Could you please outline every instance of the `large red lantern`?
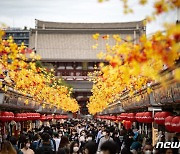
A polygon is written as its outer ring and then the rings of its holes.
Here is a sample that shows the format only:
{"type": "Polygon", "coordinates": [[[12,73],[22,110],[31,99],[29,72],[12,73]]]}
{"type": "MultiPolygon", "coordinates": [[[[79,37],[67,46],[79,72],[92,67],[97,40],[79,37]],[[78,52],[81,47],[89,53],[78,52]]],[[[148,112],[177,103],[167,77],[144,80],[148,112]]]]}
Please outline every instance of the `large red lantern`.
{"type": "Polygon", "coordinates": [[[171,122],[172,130],[172,131],[176,132],[180,132],[180,116],[177,116],[173,118],[171,122]]]}
{"type": "Polygon", "coordinates": [[[53,116],[51,115],[47,115],[47,120],[52,120],[53,118],[53,116]]]}
{"type": "Polygon", "coordinates": [[[68,119],[68,116],[67,115],[63,115],[62,118],[63,119],[68,119]]]}
{"type": "Polygon", "coordinates": [[[118,121],[122,121],[123,119],[119,116],[117,116],[117,119],[118,121]]]}
{"type": "Polygon", "coordinates": [[[165,121],[165,118],[171,115],[171,113],[169,112],[157,112],[154,117],[155,124],[156,123],[160,125],[164,125],[165,121]]]}
{"type": "Polygon", "coordinates": [[[123,124],[126,130],[127,130],[131,129],[132,125],[132,122],[131,121],[127,121],[125,120],[123,124]]]}
{"type": "Polygon", "coordinates": [[[33,113],[26,113],[27,117],[27,120],[33,120],[34,118],[34,117],[33,113]]]}
{"type": "Polygon", "coordinates": [[[0,121],[6,122],[11,121],[14,119],[14,113],[10,112],[1,112],[0,115],[0,121]]]}
{"type": "Polygon", "coordinates": [[[16,122],[23,121],[23,117],[22,113],[16,113],[14,117],[14,119],[16,122]]]}
{"type": "Polygon", "coordinates": [[[136,113],[128,113],[127,118],[128,120],[132,122],[136,121],[135,114],[136,113]]]}
{"type": "Polygon", "coordinates": [[[161,112],[157,112],[156,114],[155,112],[154,118],[154,122],[157,124],[161,124],[160,119],[161,112]]]}
{"type": "Polygon", "coordinates": [[[172,124],[171,126],[172,119],[175,117],[171,116],[169,116],[165,118],[165,126],[168,131],[173,131],[172,128],[172,124]]]}
{"type": "Polygon", "coordinates": [[[41,115],[39,119],[40,121],[44,121],[48,119],[47,118],[45,115],[41,115]]]}
{"type": "Polygon", "coordinates": [[[116,121],[117,120],[116,116],[111,116],[111,120],[116,121]]]}
{"type": "Polygon", "coordinates": [[[121,119],[126,120],[127,118],[127,114],[129,113],[121,113],[120,116],[121,119]]]}
{"type": "Polygon", "coordinates": [[[144,112],[143,117],[143,122],[146,123],[152,123],[153,121],[152,112],[144,112]]]}
{"type": "Polygon", "coordinates": [[[136,120],[139,122],[143,122],[143,119],[142,119],[144,112],[139,112],[141,113],[136,113],[136,120]]]}

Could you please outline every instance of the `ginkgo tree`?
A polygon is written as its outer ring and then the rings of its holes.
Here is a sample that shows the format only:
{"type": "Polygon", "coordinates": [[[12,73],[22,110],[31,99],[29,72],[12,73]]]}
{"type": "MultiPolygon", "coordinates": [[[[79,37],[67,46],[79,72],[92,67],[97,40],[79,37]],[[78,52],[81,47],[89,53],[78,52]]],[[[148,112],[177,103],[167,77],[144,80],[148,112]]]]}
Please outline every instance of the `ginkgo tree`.
{"type": "MultiPolygon", "coordinates": [[[[70,97],[72,92],[72,88],[70,88],[64,85],[62,79],[57,79],[54,75],[54,71],[52,70],[48,71],[47,69],[40,66],[37,60],[40,60],[40,56],[36,54],[33,50],[28,49],[23,42],[20,47],[15,43],[11,35],[7,41],[2,39],[4,35],[4,31],[0,30],[0,75],[3,76],[3,81],[0,82],[0,89],[6,91],[10,87],[11,87],[18,92],[23,95],[27,96],[31,96],[35,102],[41,104],[44,108],[48,103],[50,107],[54,106],[60,109],[67,111],[76,112],[79,110],[79,106],[76,100],[70,97]]],[[[28,104],[28,98],[24,103],[28,104]]]]}
{"type": "MultiPolygon", "coordinates": [[[[106,47],[106,52],[102,52],[98,54],[99,58],[104,60],[104,61],[108,62],[108,66],[103,63],[100,64],[100,71],[96,71],[89,74],[90,78],[93,83],[92,94],[87,105],[90,114],[95,114],[101,112],[110,104],[116,101],[124,91],[128,91],[131,97],[135,92],[139,91],[143,88],[147,87],[148,84],[157,82],[161,83],[165,86],[165,82],[159,73],[161,71],[166,67],[173,67],[177,60],[179,60],[180,54],[180,24],[166,24],[166,33],[161,32],[159,31],[154,34],[151,38],[147,38],[146,35],[142,35],[139,40],[139,44],[134,44],[130,37],[128,41],[122,40],[120,35],[113,35],[113,39],[117,42],[111,47],[107,42],[106,47]]],[[[152,15],[148,16],[146,21],[149,22],[155,19],[160,14],[167,11],[172,10],[180,6],[180,1],[172,0],[158,0],[154,2],[154,11],[152,15]]],[[[97,33],[92,36],[95,41],[94,49],[98,48],[98,40],[100,41],[104,40],[105,41],[109,39],[109,35],[105,36],[101,36],[97,33]]],[[[128,0],[123,0],[124,4],[125,13],[133,12],[133,10],[128,7],[128,0]]],[[[174,77],[176,81],[180,81],[180,70],[179,68],[174,71],[174,77]]],[[[139,0],[140,5],[145,5],[147,2],[147,0],[139,0]]],[[[151,88],[147,88],[147,92],[149,93],[153,90],[151,88]]]]}

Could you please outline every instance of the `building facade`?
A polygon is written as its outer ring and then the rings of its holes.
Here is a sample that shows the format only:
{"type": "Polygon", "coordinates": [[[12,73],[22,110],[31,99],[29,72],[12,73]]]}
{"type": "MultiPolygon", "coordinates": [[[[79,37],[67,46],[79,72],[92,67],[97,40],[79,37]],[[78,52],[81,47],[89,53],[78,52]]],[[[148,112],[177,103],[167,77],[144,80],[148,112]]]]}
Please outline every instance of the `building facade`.
{"type": "Polygon", "coordinates": [[[119,34],[125,41],[127,36],[132,36],[134,43],[138,43],[139,37],[146,32],[146,28],[143,24],[143,21],[132,22],[120,23],[71,23],[51,22],[36,20],[36,25],[35,29],[31,29],[30,36],[30,40],[29,47],[35,49],[37,54],[41,55],[42,61],[46,66],[51,67],[55,69],[55,75],[58,77],[62,77],[66,82],[72,86],[74,90],[73,95],[77,100],[81,106],[81,113],[86,115],[87,111],[86,104],[91,94],[92,83],[88,79],[88,72],[93,72],[96,65],[98,70],[99,62],[103,62],[97,58],[97,54],[101,51],[105,52],[106,51],[105,47],[107,42],[100,38],[97,43],[99,44],[97,49],[93,51],[92,47],[96,42],[93,40],[92,35],[98,33],[102,36],[109,34],[110,38],[107,44],[113,45],[115,42],[112,36],[115,34],[119,34]]]}
{"type": "Polygon", "coordinates": [[[26,28],[22,29],[18,28],[9,28],[5,29],[5,34],[4,39],[8,39],[9,36],[12,36],[16,44],[21,45],[22,42],[24,42],[25,46],[27,46],[28,48],[29,44],[29,35],[30,31],[26,28]]]}

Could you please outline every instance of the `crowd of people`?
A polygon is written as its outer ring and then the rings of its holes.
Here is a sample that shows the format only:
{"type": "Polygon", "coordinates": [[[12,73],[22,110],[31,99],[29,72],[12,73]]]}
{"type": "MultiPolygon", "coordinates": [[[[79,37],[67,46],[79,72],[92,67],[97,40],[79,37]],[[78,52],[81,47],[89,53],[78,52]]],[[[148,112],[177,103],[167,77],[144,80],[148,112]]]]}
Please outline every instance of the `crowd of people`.
{"type": "MultiPolygon", "coordinates": [[[[152,154],[178,154],[178,149],[157,149],[152,146],[152,139],[139,133],[139,131],[135,128],[127,130],[123,128],[119,129],[118,124],[114,123],[112,125],[102,121],[94,120],[74,120],[70,119],[60,123],[53,124],[49,126],[43,126],[43,125],[39,128],[35,128],[31,130],[28,130],[25,128],[18,138],[14,136],[7,136],[2,139],[1,148],[0,154],[152,154]]],[[[178,133],[173,139],[179,143],[180,136],[178,133]]]]}

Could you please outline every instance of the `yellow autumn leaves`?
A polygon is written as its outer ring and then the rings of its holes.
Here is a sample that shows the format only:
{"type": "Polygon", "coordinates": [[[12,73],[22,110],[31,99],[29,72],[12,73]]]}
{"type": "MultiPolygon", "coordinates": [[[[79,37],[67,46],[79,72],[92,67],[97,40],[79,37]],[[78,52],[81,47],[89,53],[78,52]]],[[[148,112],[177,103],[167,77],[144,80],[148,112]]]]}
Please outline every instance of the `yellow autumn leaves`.
{"type": "MultiPolygon", "coordinates": [[[[41,104],[45,108],[47,103],[51,107],[53,106],[57,108],[62,109],[66,111],[76,112],[79,110],[79,106],[76,100],[70,97],[72,90],[62,84],[62,80],[55,78],[53,70],[49,71],[42,67],[38,67],[36,61],[40,60],[40,56],[36,54],[32,51],[22,44],[19,48],[11,36],[7,41],[2,39],[4,32],[0,30],[0,75],[4,77],[4,81],[6,85],[4,88],[1,81],[0,85],[0,89],[7,90],[7,86],[10,86],[20,93],[24,95],[31,96],[36,103],[41,104]]],[[[30,100],[26,99],[25,103],[28,104],[30,100]]]]}
{"type": "MultiPolygon", "coordinates": [[[[98,56],[109,63],[108,65],[100,64],[100,72],[97,71],[89,75],[94,84],[92,90],[92,95],[87,105],[89,112],[92,114],[103,111],[111,103],[117,100],[123,92],[128,91],[130,96],[131,96],[136,92],[147,86],[147,84],[157,82],[164,82],[160,76],[159,72],[163,70],[164,66],[169,67],[174,67],[175,62],[180,56],[180,43],[179,45],[180,37],[180,25],[168,25],[166,30],[166,34],[159,32],[156,33],[148,40],[144,34],[139,40],[139,44],[135,44],[132,42],[123,42],[119,35],[114,35],[113,38],[116,42],[114,46],[109,46],[108,44],[107,52],[98,54],[98,56]]],[[[176,71],[174,76],[176,80],[179,80],[179,69],[176,71]]],[[[150,93],[151,89],[147,87],[147,92],[150,93]]],[[[97,40],[99,36],[96,34],[95,40],[97,40]]]]}

